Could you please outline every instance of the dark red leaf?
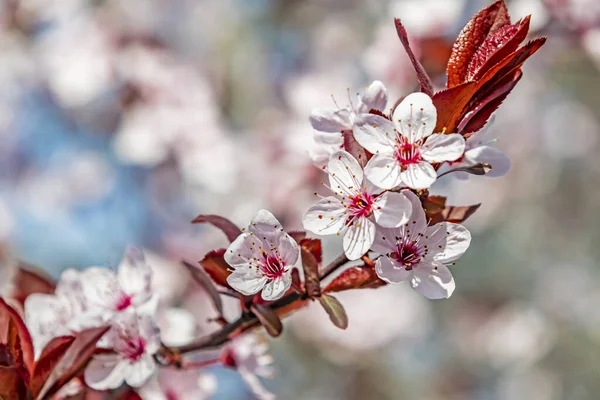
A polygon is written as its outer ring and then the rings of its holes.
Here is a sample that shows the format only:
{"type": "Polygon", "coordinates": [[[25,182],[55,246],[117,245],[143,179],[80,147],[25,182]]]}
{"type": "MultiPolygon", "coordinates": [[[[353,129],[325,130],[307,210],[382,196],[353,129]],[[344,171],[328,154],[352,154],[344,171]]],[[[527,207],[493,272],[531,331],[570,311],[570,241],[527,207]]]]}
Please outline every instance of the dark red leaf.
{"type": "Polygon", "coordinates": [[[416,57],[410,46],[407,31],[398,18],[395,18],[394,20],[398,36],[404,48],[407,53],[415,71],[417,75],[417,79],[421,87],[421,92],[425,93],[430,96],[432,96],[434,92],[433,84],[431,79],[425,70],[422,65],[416,57]]]}
{"type": "Polygon", "coordinates": [[[200,215],[194,219],[191,223],[208,223],[220,229],[227,237],[230,242],[233,242],[242,232],[239,228],[228,219],[220,216],[214,215],[200,215]]]}
{"type": "Polygon", "coordinates": [[[476,14],[467,24],[460,33],[455,43],[448,63],[447,70],[448,80],[447,87],[451,88],[464,83],[467,79],[467,75],[469,64],[474,55],[490,33],[493,27],[499,29],[505,21],[502,21],[502,13],[499,12],[503,4],[502,0],[494,3],[476,14]],[[499,13],[501,18],[497,20],[499,13]]]}
{"type": "Polygon", "coordinates": [[[34,351],[33,346],[29,332],[25,324],[19,314],[0,297],[0,342],[13,346],[11,350],[16,363],[19,368],[25,368],[27,372],[32,370],[34,359],[34,351]],[[22,362],[23,365],[18,365],[22,362]]]}
{"type": "Polygon", "coordinates": [[[343,306],[335,297],[328,295],[324,294],[319,300],[320,304],[327,313],[330,319],[335,326],[341,329],[346,329],[348,326],[348,319],[347,315],[343,306]]]}
{"type": "Polygon", "coordinates": [[[435,93],[432,99],[437,111],[437,120],[435,132],[439,132],[454,133],[457,125],[464,114],[463,112],[475,94],[477,89],[477,82],[467,82],[445,90],[435,93]]]}
{"type": "Polygon", "coordinates": [[[318,264],[321,265],[322,261],[322,244],[320,239],[306,238],[308,239],[301,240],[299,243],[300,246],[311,253],[315,258],[318,264]]]}
{"type": "Polygon", "coordinates": [[[312,253],[304,247],[301,247],[301,255],[304,274],[304,287],[308,296],[312,298],[319,297],[321,293],[319,273],[319,265],[316,259],[312,253]]]}
{"type": "Polygon", "coordinates": [[[0,399],[5,400],[24,400],[29,398],[27,388],[25,383],[22,379],[18,370],[16,367],[8,367],[0,366],[0,399]]]}
{"type": "Polygon", "coordinates": [[[383,112],[379,110],[375,109],[370,109],[369,113],[372,114],[377,115],[389,120],[390,118],[383,112]]]}
{"type": "Polygon", "coordinates": [[[291,231],[287,233],[298,243],[306,237],[306,232],[304,231],[291,231]]]}
{"type": "Polygon", "coordinates": [[[60,360],[51,373],[37,396],[38,400],[50,398],[62,387],[83,370],[91,359],[96,348],[96,344],[101,338],[110,328],[110,326],[102,326],[104,327],[93,328],[85,330],[76,334],[75,339],[65,354],[60,360]]]}
{"type": "Polygon", "coordinates": [[[355,140],[352,130],[343,130],[342,134],[344,141],[344,149],[354,157],[363,168],[366,164],[368,160],[368,155],[364,148],[355,140]]]}
{"type": "Polygon", "coordinates": [[[206,271],[202,268],[200,266],[194,265],[183,260],[182,263],[187,269],[190,273],[197,284],[198,283],[208,293],[211,298],[213,305],[221,317],[223,314],[223,306],[221,297],[213,282],[206,271]]]}
{"type": "Polygon", "coordinates": [[[422,206],[426,212],[441,212],[445,207],[446,197],[442,196],[424,196],[421,198],[422,206]]]}
{"type": "Polygon", "coordinates": [[[213,280],[217,284],[224,287],[231,288],[227,282],[227,278],[230,274],[230,266],[226,262],[223,257],[225,253],[226,249],[219,249],[210,252],[206,254],[204,258],[199,263],[213,280]]]}
{"type": "Polygon", "coordinates": [[[520,45],[526,38],[529,30],[530,22],[530,15],[523,20],[511,25],[506,25],[493,34],[488,37],[478,50],[469,64],[467,76],[468,80],[476,80],[480,78],[491,68],[513,52],[517,50],[520,45]]]}
{"type": "Polygon", "coordinates": [[[34,293],[53,294],[55,289],[55,283],[51,277],[42,270],[32,266],[23,262],[20,262],[12,279],[13,285],[10,297],[17,300],[22,306],[26,297],[34,293]]]}
{"type": "Polygon", "coordinates": [[[449,206],[445,208],[442,212],[434,213],[430,215],[428,213],[428,217],[431,218],[430,224],[433,224],[445,221],[455,223],[461,223],[463,222],[477,211],[482,204],[475,204],[477,205],[465,206],[449,206]]]}
{"type": "Polygon", "coordinates": [[[504,0],[499,2],[500,3],[497,15],[495,21],[490,30],[490,34],[494,33],[501,28],[507,25],[511,25],[511,19],[505,2],[504,0]]]}
{"type": "Polygon", "coordinates": [[[251,310],[256,316],[269,335],[273,337],[277,337],[281,334],[283,327],[282,323],[277,313],[267,306],[262,304],[251,304],[251,310]]]}
{"type": "Polygon", "coordinates": [[[73,336],[61,336],[53,339],[47,344],[38,360],[36,361],[33,369],[30,387],[34,397],[39,393],[49,376],[60,360],[64,355],[75,339],[73,336]]]}
{"type": "Polygon", "coordinates": [[[386,283],[379,278],[373,268],[356,266],[357,267],[352,267],[346,270],[332,281],[323,291],[323,293],[338,292],[352,289],[375,288],[385,285],[386,283]]]}

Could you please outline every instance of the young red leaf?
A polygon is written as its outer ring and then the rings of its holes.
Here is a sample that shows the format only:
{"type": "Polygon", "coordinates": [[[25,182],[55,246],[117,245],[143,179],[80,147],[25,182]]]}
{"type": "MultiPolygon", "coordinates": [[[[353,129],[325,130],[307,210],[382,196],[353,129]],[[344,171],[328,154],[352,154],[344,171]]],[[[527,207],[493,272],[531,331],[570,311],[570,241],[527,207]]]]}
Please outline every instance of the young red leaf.
{"type": "Polygon", "coordinates": [[[25,382],[22,379],[16,367],[12,367],[0,366],[0,399],[5,400],[24,400],[30,398],[25,382]]]}
{"type": "Polygon", "coordinates": [[[260,304],[252,304],[251,310],[256,316],[269,335],[273,337],[277,337],[281,334],[283,327],[282,323],[277,313],[267,306],[260,304]]]}
{"type": "Polygon", "coordinates": [[[477,211],[482,204],[475,204],[477,205],[465,206],[449,206],[445,208],[442,212],[435,213],[430,215],[428,213],[428,217],[431,218],[430,224],[434,224],[445,221],[455,223],[462,223],[477,211]]]}
{"type": "Polygon", "coordinates": [[[513,52],[517,50],[519,46],[526,38],[529,30],[530,22],[530,16],[527,17],[513,25],[506,25],[493,34],[489,36],[479,48],[469,64],[467,76],[468,80],[476,80],[480,78],[491,68],[513,52]]]}
{"type": "Polygon", "coordinates": [[[63,336],[52,339],[43,350],[41,355],[34,365],[31,379],[30,388],[35,397],[39,393],[49,376],[75,339],[75,336],[63,336]]]}
{"type": "Polygon", "coordinates": [[[354,157],[363,168],[367,164],[368,160],[367,152],[365,150],[355,139],[352,130],[343,130],[342,134],[344,141],[344,149],[354,157]]]}
{"type": "Polygon", "coordinates": [[[199,266],[194,265],[183,260],[182,263],[187,269],[190,273],[195,281],[197,283],[206,290],[210,297],[212,301],[213,305],[221,317],[223,314],[223,306],[221,297],[208,274],[204,269],[199,266]]]}
{"type": "Polygon", "coordinates": [[[346,329],[348,326],[348,318],[344,308],[340,302],[334,297],[329,295],[324,294],[319,300],[320,304],[327,313],[330,319],[335,326],[341,329],[346,329]]]}
{"type": "Polygon", "coordinates": [[[394,20],[398,36],[410,60],[417,75],[417,79],[421,87],[421,92],[425,93],[430,96],[432,96],[434,92],[433,84],[431,79],[425,70],[422,65],[416,57],[410,46],[407,31],[398,18],[395,18],[394,20]]]}
{"type": "Polygon", "coordinates": [[[13,346],[11,350],[16,363],[19,368],[23,367],[28,371],[32,370],[34,359],[34,350],[30,334],[25,324],[18,313],[11,307],[0,297],[0,322],[2,325],[0,329],[0,342],[13,346]],[[22,361],[23,365],[19,365],[22,361]]]}
{"type": "Polygon", "coordinates": [[[467,74],[470,62],[479,48],[484,42],[490,33],[492,27],[497,27],[502,24],[502,13],[499,12],[503,2],[502,0],[494,3],[476,14],[467,24],[460,33],[454,45],[447,67],[447,74],[448,78],[447,87],[451,88],[464,83],[467,79],[467,74]],[[500,13],[501,18],[497,20],[500,13]]]}
{"type": "Polygon", "coordinates": [[[316,259],[313,254],[304,247],[301,247],[301,255],[304,274],[304,287],[308,296],[312,298],[320,296],[321,292],[319,274],[319,265],[316,259]]]}
{"type": "Polygon", "coordinates": [[[467,82],[448,89],[435,93],[432,99],[434,105],[437,111],[437,119],[435,132],[442,132],[453,133],[457,124],[461,119],[467,106],[476,92],[477,86],[477,82],[467,82]]]}
{"type": "Polygon", "coordinates": [[[200,215],[194,219],[191,223],[208,223],[222,230],[230,242],[233,242],[242,232],[239,228],[228,219],[220,216],[214,215],[200,215]]]}
{"type": "Polygon", "coordinates": [[[306,237],[306,232],[304,231],[291,231],[287,233],[298,243],[306,237]]]}
{"type": "Polygon", "coordinates": [[[300,246],[311,253],[315,258],[315,259],[320,266],[322,262],[322,244],[320,239],[306,238],[308,239],[301,240],[299,243],[300,246]]]}
{"type": "Polygon", "coordinates": [[[442,196],[423,196],[421,198],[422,206],[426,212],[439,212],[443,210],[445,206],[446,201],[446,197],[442,196]]]}
{"type": "Polygon", "coordinates": [[[490,34],[494,33],[501,28],[507,25],[511,25],[511,20],[508,9],[504,0],[501,0],[495,20],[495,21],[490,30],[490,34]]]}
{"type": "Polygon", "coordinates": [[[23,262],[19,262],[19,264],[12,279],[13,286],[12,288],[10,297],[18,301],[22,306],[26,297],[33,293],[53,294],[55,289],[55,283],[51,277],[43,271],[37,268],[23,262]]]}
{"type": "Polygon", "coordinates": [[[229,266],[224,259],[224,256],[226,249],[219,249],[210,252],[206,254],[204,258],[200,262],[200,264],[211,278],[212,278],[214,282],[221,286],[228,288],[231,288],[226,280],[230,273],[229,266]]]}
{"type": "Polygon", "coordinates": [[[60,360],[51,373],[35,399],[40,400],[50,398],[76,375],[82,371],[91,359],[96,349],[96,344],[101,338],[110,328],[110,326],[103,326],[101,327],[88,329],[76,334],[74,341],[60,360]]]}
{"type": "Polygon", "coordinates": [[[323,291],[323,293],[338,292],[352,289],[375,288],[385,285],[386,283],[379,278],[373,268],[356,266],[357,267],[352,267],[346,270],[332,281],[323,291]]]}

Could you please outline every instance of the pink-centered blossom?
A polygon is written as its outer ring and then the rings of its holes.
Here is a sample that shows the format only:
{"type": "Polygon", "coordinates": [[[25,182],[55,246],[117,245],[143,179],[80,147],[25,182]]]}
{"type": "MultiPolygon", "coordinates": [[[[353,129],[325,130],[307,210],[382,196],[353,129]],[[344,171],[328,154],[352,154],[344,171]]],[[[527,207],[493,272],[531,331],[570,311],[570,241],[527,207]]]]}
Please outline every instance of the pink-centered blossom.
{"type": "Polygon", "coordinates": [[[387,91],[384,85],[379,81],[375,81],[367,87],[363,96],[358,95],[358,97],[355,105],[350,97],[348,99],[349,103],[346,107],[340,108],[336,102],[335,108],[327,109],[312,109],[309,119],[312,126],[316,131],[314,137],[314,141],[315,145],[312,150],[310,155],[316,165],[323,167],[334,152],[343,148],[344,143],[343,132],[352,132],[356,118],[361,115],[366,114],[372,109],[383,111],[387,103],[387,91]]]}
{"type": "Polygon", "coordinates": [[[409,280],[411,287],[429,299],[438,299],[450,297],[456,287],[452,274],[446,265],[460,258],[468,248],[471,238],[469,231],[461,225],[448,222],[444,222],[429,226],[419,198],[410,191],[406,193],[412,204],[412,214],[409,222],[404,226],[392,229],[386,228],[378,228],[372,249],[382,255],[376,262],[376,274],[385,281],[394,284],[409,280]]]}
{"type": "Polygon", "coordinates": [[[84,375],[86,384],[95,390],[105,390],[118,388],[124,382],[133,387],[140,387],[153,376],[157,368],[153,356],[160,349],[160,338],[159,331],[151,316],[139,316],[131,310],[122,313],[115,317],[112,329],[104,336],[111,344],[112,352],[95,355],[85,370],[84,375]]]}
{"type": "Polygon", "coordinates": [[[148,382],[137,391],[142,400],[205,400],[211,398],[215,392],[217,387],[216,378],[212,375],[201,372],[197,370],[178,370],[171,368],[161,368],[156,377],[148,382]]]}
{"type": "Polygon", "coordinates": [[[400,186],[406,186],[413,189],[424,189],[429,187],[435,182],[437,175],[432,163],[439,163],[456,160],[464,154],[465,142],[462,136],[458,134],[433,134],[437,119],[437,111],[430,97],[423,93],[413,93],[406,97],[394,111],[391,121],[381,116],[372,114],[365,114],[357,116],[354,126],[354,137],[365,149],[374,154],[365,168],[365,173],[368,179],[376,185],[385,189],[391,189],[400,186]]]}
{"type": "Polygon", "coordinates": [[[260,210],[252,220],[247,231],[242,233],[236,240],[231,243],[224,256],[225,260],[234,270],[228,277],[227,281],[231,287],[245,295],[252,295],[262,291],[261,295],[264,300],[275,300],[283,296],[291,285],[291,272],[298,259],[300,250],[298,244],[285,232],[276,218],[268,210],[260,210]]]}
{"type": "Polygon", "coordinates": [[[372,185],[365,178],[361,167],[355,158],[350,154],[344,151],[338,151],[331,156],[327,169],[329,176],[329,186],[334,196],[324,197],[307,211],[303,217],[303,225],[305,229],[317,234],[327,235],[344,233],[343,246],[346,256],[351,260],[356,260],[366,253],[373,243],[375,236],[375,224],[388,227],[397,227],[406,223],[411,212],[411,204],[403,193],[387,192],[372,185]]]}

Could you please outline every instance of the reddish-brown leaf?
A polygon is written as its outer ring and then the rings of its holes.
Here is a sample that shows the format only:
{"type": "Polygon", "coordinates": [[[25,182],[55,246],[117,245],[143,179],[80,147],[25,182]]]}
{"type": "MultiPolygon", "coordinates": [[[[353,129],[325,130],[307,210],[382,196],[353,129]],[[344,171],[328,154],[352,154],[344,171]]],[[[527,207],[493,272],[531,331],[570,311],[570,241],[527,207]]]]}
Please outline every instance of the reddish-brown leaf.
{"type": "Polygon", "coordinates": [[[301,249],[301,253],[302,263],[304,274],[304,287],[307,295],[312,298],[319,297],[321,293],[319,273],[319,265],[315,257],[304,245],[301,249]]]}
{"type": "Polygon", "coordinates": [[[233,242],[242,232],[239,228],[228,219],[220,216],[214,215],[200,215],[194,219],[191,223],[208,223],[222,230],[230,242],[233,242]]]}
{"type": "Polygon", "coordinates": [[[322,261],[322,244],[320,239],[307,238],[300,241],[299,244],[300,246],[311,253],[315,258],[318,264],[321,265],[322,261]]]}
{"type": "Polygon", "coordinates": [[[24,400],[29,398],[27,388],[25,383],[22,379],[18,370],[16,367],[10,367],[0,366],[0,399],[5,400],[24,400]]]}
{"type": "Polygon", "coordinates": [[[398,36],[410,60],[417,75],[417,79],[421,87],[421,92],[425,93],[430,96],[432,96],[434,92],[434,89],[432,81],[422,65],[416,57],[410,45],[407,32],[405,28],[401,23],[400,19],[396,18],[394,20],[398,36]]]}
{"type": "Polygon", "coordinates": [[[480,203],[475,205],[467,206],[449,206],[445,208],[442,212],[435,213],[431,215],[427,214],[431,219],[430,224],[433,224],[445,221],[455,223],[462,223],[477,211],[481,205],[480,203]]]}
{"type": "Polygon", "coordinates": [[[2,325],[0,329],[0,342],[7,344],[11,347],[11,351],[17,365],[21,373],[28,372],[32,370],[34,359],[34,352],[31,337],[25,324],[19,314],[0,297],[0,324],[2,325]]]}
{"type": "Polygon", "coordinates": [[[72,336],[62,336],[52,339],[43,350],[41,355],[34,365],[30,386],[31,390],[35,397],[40,391],[51,373],[76,338],[72,336]]]}
{"type": "Polygon", "coordinates": [[[282,323],[279,317],[276,312],[267,306],[262,304],[252,304],[251,310],[256,316],[269,335],[273,337],[277,337],[281,334],[283,327],[282,323]]]}
{"type": "Polygon", "coordinates": [[[50,294],[54,293],[55,287],[55,283],[51,277],[43,271],[37,268],[23,262],[20,262],[12,279],[13,285],[10,297],[18,301],[22,306],[26,297],[33,293],[37,293],[50,294]]]}
{"type": "Polygon", "coordinates": [[[110,328],[110,326],[102,326],[104,327],[93,328],[85,330],[76,334],[74,341],[52,371],[36,398],[39,400],[50,398],[62,387],[83,370],[91,359],[96,348],[96,344],[100,339],[110,328]]]}
{"type": "Polygon", "coordinates": [[[287,233],[298,243],[300,243],[301,240],[305,239],[306,235],[306,232],[304,231],[291,231],[287,233]]]}
{"type": "Polygon", "coordinates": [[[447,74],[448,78],[447,87],[451,88],[466,82],[469,64],[474,55],[490,33],[493,27],[497,29],[503,26],[503,13],[499,12],[504,2],[500,0],[485,8],[476,14],[467,24],[460,33],[454,45],[447,67],[447,74]],[[496,18],[500,15],[499,19],[496,18]]]}
{"type": "Polygon", "coordinates": [[[435,93],[432,99],[437,111],[437,120],[435,132],[439,132],[454,133],[454,129],[456,128],[457,122],[461,120],[465,109],[476,92],[477,86],[477,82],[466,82],[445,90],[435,93]]]}
{"type": "Polygon", "coordinates": [[[226,249],[219,249],[210,252],[206,254],[204,258],[200,262],[200,264],[208,274],[212,278],[214,282],[221,286],[231,288],[227,282],[227,278],[230,273],[229,266],[224,259],[224,256],[226,249]]]}
{"type": "Polygon", "coordinates": [[[513,25],[506,25],[493,34],[488,37],[479,48],[471,60],[467,77],[468,80],[476,80],[480,78],[495,65],[497,64],[513,52],[518,49],[525,39],[529,30],[529,22],[531,17],[527,16],[522,20],[513,25]]]}
{"type": "Polygon", "coordinates": [[[352,267],[346,270],[332,281],[323,291],[323,293],[338,292],[352,289],[375,288],[385,285],[386,283],[379,278],[373,268],[356,266],[358,267],[352,267]]]}
{"type": "Polygon", "coordinates": [[[441,212],[445,207],[446,197],[442,196],[423,196],[421,199],[422,205],[424,209],[427,213],[437,212],[441,212]]]}
{"type": "Polygon", "coordinates": [[[197,283],[204,289],[210,297],[215,308],[219,315],[223,316],[223,306],[221,297],[213,282],[206,271],[198,265],[194,265],[186,261],[182,261],[182,263],[190,273],[195,281],[197,283]]]}
{"type": "Polygon", "coordinates": [[[498,12],[496,16],[495,21],[490,30],[490,34],[494,33],[501,28],[507,25],[511,25],[511,20],[508,9],[504,0],[502,0],[499,5],[498,12]]]}

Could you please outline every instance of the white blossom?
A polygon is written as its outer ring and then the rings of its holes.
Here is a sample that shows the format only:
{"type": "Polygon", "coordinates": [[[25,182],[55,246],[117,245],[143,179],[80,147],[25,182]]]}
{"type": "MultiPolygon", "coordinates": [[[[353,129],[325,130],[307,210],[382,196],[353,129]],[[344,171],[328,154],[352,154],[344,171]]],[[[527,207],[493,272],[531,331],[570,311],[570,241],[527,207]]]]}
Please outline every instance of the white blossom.
{"type": "Polygon", "coordinates": [[[439,223],[429,227],[419,199],[414,193],[406,191],[406,195],[412,203],[412,214],[409,222],[404,226],[397,228],[378,228],[372,249],[382,255],[376,262],[376,274],[385,281],[394,284],[409,280],[411,287],[429,299],[449,298],[455,289],[455,283],[451,273],[446,265],[460,258],[468,248],[471,238],[469,231],[461,225],[447,222],[439,223]]]}
{"type": "Polygon", "coordinates": [[[356,159],[350,154],[344,151],[338,151],[331,156],[327,169],[329,176],[329,187],[334,195],[323,198],[306,212],[303,217],[304,228],[317,234],[340,234],[344,231],[343,245],[346,256],[351,260],[356,260],[366,253],[372,245],[375,235],[375,222],[380,225],[388,227],[396,227],[406,223],[411,212],[411,204],[402,193],[388,192],[373,186],[364,177],[363,171],[356,159]]]}
{"type": "Polygon", "coordinates": [[[385,189],[391,189],[400,186],[407,186],[413,189],[424,189],[429,187],[435,182],[437,175],[432,163],[439,163],[447,161],[454,161],[463,155],[466,143],[460,134],[433,134],[437,119],[437,111],[430,97],[423,93],[413,93],[406,97],[395,110],[391,121],[379,115],[369,114],[360,115],[355,119],[354,132],[355,139],[366,149],[374,154],[365,168],[365,173],[368,179],[376,185],[385,189]]]}

